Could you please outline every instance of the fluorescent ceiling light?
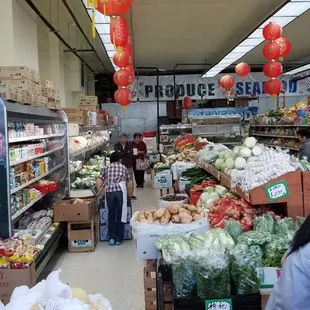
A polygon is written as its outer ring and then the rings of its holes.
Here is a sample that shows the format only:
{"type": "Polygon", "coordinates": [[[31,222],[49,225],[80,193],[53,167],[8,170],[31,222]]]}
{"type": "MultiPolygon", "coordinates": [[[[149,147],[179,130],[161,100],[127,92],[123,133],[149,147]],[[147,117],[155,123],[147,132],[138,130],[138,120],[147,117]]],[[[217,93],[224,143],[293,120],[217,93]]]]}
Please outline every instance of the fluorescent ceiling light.
{"type": "MultiPolygon", "coordinates": [[[[264,40],[262,33],[262,30],[264,26],[271,22],[276,22],[284,27],[309,9],[310,9],[310,0],[290,0],[289,2],[276,12],[273,16],[269,18],[256,29],[244,40],[229,53],[217,64],[204,73],[202,77],[214,77],[230,65],[245,55],[250,51],[263,42],[264,40]]],[[[292,72],[299,69],[297,69],[290,71],[292,72]]],[[[307,69],[301,70],[303,71],[307,69]]]]}
{"type": "Polygon", "coordinates": [[[292,70],[284,73],[284,75],[293,75],[304,71],[310,69],[310,64],[305,65],[298,68],[292,70]]]}
{"type": "Polygon", "coordinates": [[[84,5],[86,8],[91,19],[94,11],[95,17],[95,26],[98,33],[107,53],[112,65],[115,70],[116,70],[120,69],[118,67],[114,65],[113,60],[113,56],[115,53],[115,48],[113,44],[111,43],[110,38],[110,17],[104,15],[98,11],[91,8],[87,7],[87,0],[83,0],[84,5]]]}

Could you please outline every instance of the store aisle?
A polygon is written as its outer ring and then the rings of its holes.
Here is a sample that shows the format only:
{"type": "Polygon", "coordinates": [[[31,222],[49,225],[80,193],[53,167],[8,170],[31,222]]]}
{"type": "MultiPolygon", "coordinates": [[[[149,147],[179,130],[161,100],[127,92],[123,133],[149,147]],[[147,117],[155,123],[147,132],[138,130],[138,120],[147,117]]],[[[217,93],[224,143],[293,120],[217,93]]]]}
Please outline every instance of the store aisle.
{"type": "MultiPolygon", "coordinates": [[[[63,270],[61,277],[62,281],[76,287],[82,287],[89,293],[100,293],[104,296],[109,299],[114,310],[126,309],[127,310],[137,310],[144,309],[143,267],[143,262],[136,259],[136,250],[135,241],[131,240],[118,247],[111,247],[106,243],[98,243],[95,253],[80,253],[72,254],[68,253],[66,249],[59,251],[52,259],[42,275],[42,278],[46,277],[50,271],[60,268],[63,270]]],[[[145,189],[137,189],[136,195],[138,199],[132,202],[133,206],[133,212],[143,209],[153,209],[156,203],[155,192],[151,187],[151,182],[148,177],[145,189]]]]}

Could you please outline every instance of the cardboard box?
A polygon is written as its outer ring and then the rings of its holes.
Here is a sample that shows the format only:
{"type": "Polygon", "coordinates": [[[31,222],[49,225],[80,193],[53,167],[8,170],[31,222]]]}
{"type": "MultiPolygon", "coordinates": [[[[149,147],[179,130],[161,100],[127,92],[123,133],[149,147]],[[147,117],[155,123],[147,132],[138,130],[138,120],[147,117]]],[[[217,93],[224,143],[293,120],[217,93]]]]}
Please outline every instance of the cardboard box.
{"type": "Polygon", "coordinates": [[[41,87],[44,88],[54,88],[53,82],[49,80],[46,80],[46,79],[41,82],[41,87]]]}
{"type": "Polygon", "coordinates": [[[87,111],[81,108],[64,108],[63,110],[69,118],[70,117],[83,117],[88,116],[88,115],[87,111]]]}
{"type": "Polygon", "coordinates": [[[37,70],[31,69],[26,66],[1,66],[0,69],[0,79],[8,79],[12,80],[19,79],[28,79],[34,82],[39,84],[40,82],[40,78],[39,71],[37,70]]]}
{"type": "Polygon", "coordinates": [[[17,101],[17,88],[13,85],[9,83],[0,83],[0,97],[7,100],[12,100],[17,101]]]}
{"type": "Polygon", "coordinates": [[[160,154],[156,154],[154,155],[149,155],[149,159],[151,163],[158,163],[160,160],[160,154]]]}
{"type": "Polygon", "coordinates": [[[42,95],[46,97],[55,99],[55,90],[53,88],[43,87],[41,88],[42,94],[42,95]]]}
{"type": "Polygon", "coordinates": [[[188,183],[190,183],[190,181],[189,181],[185,178],[184,177],[180,177],[179,180],[179,190],[183,192],[185,191],[185,188],[188,183]]]}
{"type": "Polygon", "coordinates": [[[267,289],[269,290],[273,288],[274,284],[276,284],[276,283],[280,277],[281,273],[281,269],[274,267],[261,267],[263,268],[259,268],[257,271],[259,275],[261,283],[260,282],[260,287],[263,291],[263,289],[267,289]]]}
{"type": "Polygon", "coordinates": [[[11,295],[14,289],[19,286],[25,285],[29,287],[33,287],[36,283],[35,265],[34,263],[27,269],[0,269],[0,300],[6,305],[10,300],[11,295]]]}
{"type": "Polygon", "coordinates": [[[84,203],[73,204],[74,200],[72,199],[70,200],[63,200],[54,204],[54,221],[63,222],[67,222],[84,221],[91,220],[94,215],[95,211],[94,203],[94,199],[84,199],[84,203]]]}
{"type": "Polygon", "coordinates": [[[13,80],[1,79],[1,82],[4,83],[9,83],[18,88],[16,89],[28,91],[31,94],[41,95],[41,86],[38,84],[28,79],[15,79],[13,80]]]}
{"type": "Polygon", "coordinates": [[[83,105],[85,104],[96,105],[98,104],[98,97],[96,96],[92,96],[80,95],[79,99],[79,103],[83,105]]]}
{"type": "Polygon", "coordinates": [[[31,99],[28,91],[24,90],[17,89],[17,101],[21,103],[28,104],[32,103],[31,102],[31,99]]]}
{"type": "Polygon", "coordinates": [[[159,173],[155,175],[154,180],[154,186],[156,189],[163,188],[171,188],[172,186],[172,175],[171,173],[167,174],[161,173],[159,173]]]}
{"type": "Polygon", "coordinates": [[[91,112],[96,112],[97,110],[97,104],[81,104],[80,103],[79,108],[84,109],[91,112]]]}
{"type": "Polygon", "coordinates": [[[80,117],[68,117],[68,121],[69,123],[73,123],[86,126],[88,125],[88,118],[80,117]]]}

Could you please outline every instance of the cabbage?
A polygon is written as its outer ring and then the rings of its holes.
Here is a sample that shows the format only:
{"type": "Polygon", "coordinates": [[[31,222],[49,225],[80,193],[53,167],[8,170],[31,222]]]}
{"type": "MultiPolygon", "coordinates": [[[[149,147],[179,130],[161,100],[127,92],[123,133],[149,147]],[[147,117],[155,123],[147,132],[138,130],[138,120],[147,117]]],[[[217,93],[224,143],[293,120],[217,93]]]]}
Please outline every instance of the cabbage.
{"type": "Polygon", "coordinates": [[[224,164],[225,160],[220,158],[216,160],[215,165],[216,169],[220,170],[222,165],[224,164]]]}
{"type": "Polygon", "coordinates": [[[221,166],[221,169],[219,170],[223,171],[225,171],[223,170],[227,167],[226,166],[224,162],[221,166]]]}
{"type": "Polygon", "coordinates": [[[227,150],[225,153],[224,157],[226,160],[232,156],[233,152],[231,150],[227,150]]]}
{"type": "Polygon", "coordinates": [[[208,187],[204,188],[203,192],[211,193],[215,191],[215,187],[211,186],[206,186],[208,187]]]}
{"type": "Polygon", "coordinates": [[[210,197],[210,193],[208,192],[203,192],[200,197],[201,202],[204,204],[210,197]]]}
{"type": "Polygon", "coordinates": [[[244,158],[248,158],[252,156],[251,149],[247,148],[248,147],[245,147],[241,148],[241,149],[239,153],[239,157],[240,156],[244,158]]]}
{"type": "Polygon", "coordinates": [[[211,199],[215,201],[221,198],[220,194],[216,191],[214,192],[209,195],[209,199],[211,199]]]}
{"type": "Polygon", "coordinates": [[[249,137],[245,139],[244,142],[244,146],[251,149],[256,145],[257,140],[253,137],[249,137]]]}
{"type": "Polygon", "coordinates": [[[233,149],[233,153],[234,155],[238,155],[240,150],[242,147],[240,146],[235,146],[233,149]]]}
{"type": "MultiPolygon", "coordinates": [[[[228,189],[220,185],[218,185],[215,187],[215,191],[222,197],[223,197],[228,193],[228,189]]],[[[211,199],[211,194],[210,197],[211,199]]]]}
{"type": "Polygon", "coordinates": [[[225,159],[225,157],[226,151],[223,151],[219,153],[219,159],[225,159]]]}
{"type": "Polygon", "coordinates": [[[233,169],[234,167],[234,159],[232,158],[228,158],[225,162],[226,167],[229,169],[233,169]]]}
{"type": "Polygon", "coordinates": [[[239,170],[240,170],[244,169],[246,165],[246,161],[245,158],[241,157],[237,157],[235,161],[235,168],[239,170]]]}

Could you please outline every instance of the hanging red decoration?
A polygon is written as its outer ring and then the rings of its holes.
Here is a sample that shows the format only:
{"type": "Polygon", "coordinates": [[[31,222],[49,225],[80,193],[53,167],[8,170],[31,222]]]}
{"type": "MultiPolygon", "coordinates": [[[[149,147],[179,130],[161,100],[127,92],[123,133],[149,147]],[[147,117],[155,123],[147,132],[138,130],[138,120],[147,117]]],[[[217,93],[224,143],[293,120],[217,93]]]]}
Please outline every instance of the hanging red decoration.
{"type": "Polygon", "coordinates": [[[123,106],[124,107],[131,103],[132,101],[132,93],[129,89],[125,88],[121,88],[117,90],[114,95],[115,102],[123,106]]]}
{"type": "Polygon", "coordinates": [[[235,83],[234,78],[230,75],[226,75],[222,77],[219,82],[221,87],[222,87],[227,90],[229,90],[233,87],[235,83]]]}
{"type": "Polygon", "coordinates": [[[110,19],[110,39],[112,44],[116,47],[125,47],[128,42],[128,24],[127,20],[124,17],[118,16],[110,19]]]}
{"type": "Polygon", "coordinates": [[[128,39],[128,40],[126,44],[123,48],[124,50],[128,51],[128,52],[131,56],[133,53],[131,41],[131,37],[129,34],[128,39]]]}
{"type": "Polygon", "coordinates": [[[118,52],[117,50],[113,57],[113,61],[115,65],[121,68],[123,68],[129,66],[132,62],[132,58],[126,50],[119,50],[118,52]]]}
{"type": "Polygon", "coordinates": [[[280,47],[280,57],[279,57],[282,62],[283,60],[283,58],[287,56],[288,56],[292,49],[292,45],[289,39],[281,37],[275,41],[280,47]]]}
{"type": "Polygon", "coordinates": [[[105,15],[112,16],[118,16],[123,15],[129,12],[131,5],[132,1],[130,0],[96,0],[98,1],[97,10],[103,14],[105,15]]]}
{"type": "Polygon", "coordinates": [[[133,81],[133,77],[130,71],[129,71],[125,69],[120,69],[114,73],[113,79],[115,84],[119,86],[124,87],[130,85],[133,81]]]}
{"type": "Polygon", "coordinates": [[[278,23],[272,22],[270,23],[268,23],[263,29],[263,36],[266,40],[273,41],[281,37],[282,35],[282,28],[278,23]]]}
{"type": "Polygon", "coordinates": [[[274,79],[273,79],[266,81],[264,84],[264,92],[272,96],[276,96],[280,94],[282,87],[282,82],[280,80],[274,79]]]}
{"type": "Polygon", "coordinates": [[[132,83],[134,81],[135,77],[135,73],[134,68],[132,64],[131,64],[125,68],[128,72],[129,71],[132,77],[132,83]]]}
{"type": "Polygon", "coordinates": [[[184,98],[184,109],[188,110],[192,108],[192,98],[187,96],[187,97],[184,98]]]}
{"type": "Polygon", "coordinates": [[[277,61],[271,61],[267,63],[266,63],[263,68],[263,71],[266,76],[271,78],[275,78],[279,76],[283,73],[283,68],[281,63],[277,61]]]}
{"type": "Polygon", "coordinates": [[[274,42],[268,42],[263,48],[263,53],[264,57],[270,60],[276,59],[280,57],[281,53],[280,46],[278,43],[274,42]]]}
{"type": "Polygon", "coordinates": [[[236,74],[240,76],[240,77],[244,77],[248,75],[249,74],[251,69],[250,70],[250,66],[246,63],[242,62],[242,63],[237,64],[235,68],[235,70],[236,74]]]}

